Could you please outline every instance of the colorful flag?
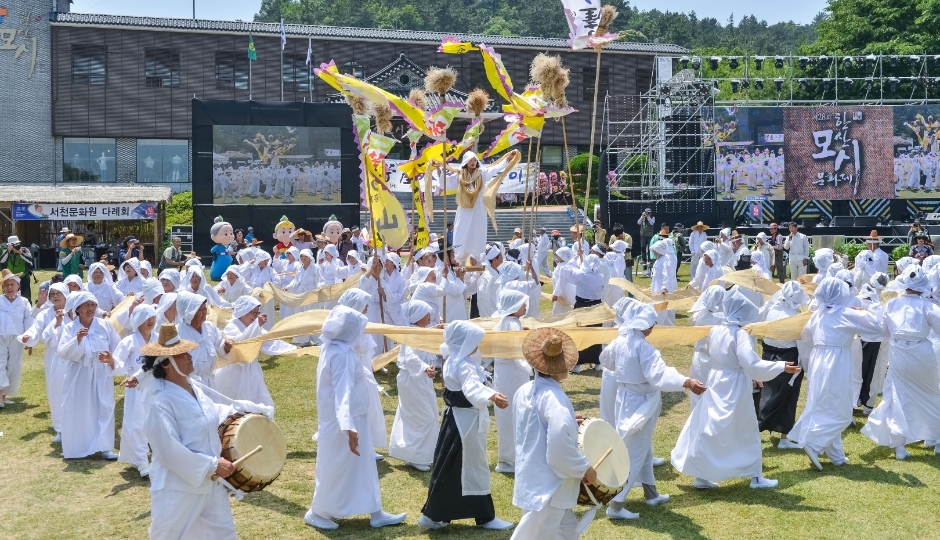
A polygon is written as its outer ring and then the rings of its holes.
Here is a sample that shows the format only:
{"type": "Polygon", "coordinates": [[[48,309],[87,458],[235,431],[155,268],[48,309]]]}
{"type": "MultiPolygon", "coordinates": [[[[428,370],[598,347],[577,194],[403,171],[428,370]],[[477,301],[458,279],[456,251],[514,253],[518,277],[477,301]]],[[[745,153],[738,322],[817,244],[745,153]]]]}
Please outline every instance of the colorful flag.
{"type": "Polygon", "coordinates": [[[282,51],[285,49],[287,40],[286,35],[286,30],[283,17],[280,22],[281,47],[282,51]]]}
{"type": "Polygon", "coordinates": [[[390,190],[385,180],[386,166],[383,161],[377,168],[368,159],[363,162],[366,173],[366,180],[369,184],[370,190],[368,204],[373,223],[376,238],[373,238],[373,246],[377,249],[387,246],[393,249],[399,249],[407,243],[409,238],[406,215],[400,203],[390,190]]]}
{"type": "Polygon", "coordinates": [[[416,250],[422,249],[428,246],[429,242],[429,236],[423,196],[420,179],[416,179],[411,180],[414,213],[416,222],[412,223],[413,231],[415,238],[416,250]]]}
{"type": "Polygon", "coordinates": [[[439,53],[454,54],[463,54],[470,51],[479,50],[471,42],[460,42],[453,36],[448,36],[443,39],[438,51],[439,53]]]}
{"type": "Polygon", "coordinates": [[[595,4],[593,0],[562,0],[569,28],[569,43],[575,50],[600,46],[619,39],[619,34],[607,34],[595,37],[595,33],[600,19],[601,7],[599,3],[595,4]]]}
{"type": "Polygon", "coordinates": [[[252,34],[249,34],[248,55],[249,60],[253,61],[257,61],[257,55],[253,38],[252,34]]]}

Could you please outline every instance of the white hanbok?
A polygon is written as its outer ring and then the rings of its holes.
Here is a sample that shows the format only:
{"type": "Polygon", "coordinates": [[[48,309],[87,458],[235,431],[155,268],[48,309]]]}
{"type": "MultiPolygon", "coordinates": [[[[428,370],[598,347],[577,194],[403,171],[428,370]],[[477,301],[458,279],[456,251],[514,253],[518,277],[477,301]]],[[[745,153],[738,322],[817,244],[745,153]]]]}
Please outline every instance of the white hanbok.
{"type": "Polygon", "coordinates": [[[436,364],[436,355],[417,350],[402,344],[397,363],[399,370],[397,377],[398,396],[399,400],[389,440],[389,456],[411,463],[421,465],[428,465],[432,464],[439,426],[439,414],[433,379],[425,372],[428,367],[436,364]]]}
{"type": "MultiPolygon", "coordinates": [[[[515,462],[515,440],[513,428],[513,397],[522,386],[531,380],[532,369],[524,359],[509,359],[495,358],[494,362],[493,377],[493,389],[506,396],[509,402],[509,407],[502,409],[494,409],[498,442],[497,449],[497,461],[513,466],[515,462]]],[[[493,332],[507,331],[507,332],[523,330],[521,320],[511,315],[502,318],[493,328],[493,332]]]]}
{"type": "MultiPolygon", "coordinates": [[[[235,363],[216,369],[214,375],[214,388],[220,393],[232,399],[249,401],[270,407],[274,410],[274,401],[264,381],[263,370],[257,358],[248,363],[235,363]]],[[[263,335],[268,332],[257,324],[257,320],[246,327],[239,319],[233,317],[223,329],[223,335],[237,342],[263,335]]],[[[298,348],[281,340],[272,340],[263,342],[261,352],[268,355],[276,355],[295,350],[298,348]]]]}
{"type": "MultiPolygon", "coordinates": [[[[121,432],[119,461],[141,468],[149,465],[148,455],[149,451],[148,443],[143,431],[146,418],[149,412],[153,396],[151,390],[152,375],[148,372],[145,376],[141,371],[144,358],[139,351],[140,347],[147,344],[140,333],[136,328],[132,334],[122,339],[113,353],[115,361],[115,374],[122,374],[127,377],[138,376],[138,387],[124,389],[124,408],[121,432]]],[[[156,341],[158,334],[153,331],[150,342],[156,341]]]]}

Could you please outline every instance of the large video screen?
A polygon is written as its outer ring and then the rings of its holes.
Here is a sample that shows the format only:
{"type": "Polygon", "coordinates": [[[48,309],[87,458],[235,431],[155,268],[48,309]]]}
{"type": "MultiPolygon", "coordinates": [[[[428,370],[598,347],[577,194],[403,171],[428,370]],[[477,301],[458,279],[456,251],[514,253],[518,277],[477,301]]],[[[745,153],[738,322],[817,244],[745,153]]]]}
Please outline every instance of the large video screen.
{"type": "Polygon", "coordinates": [[[716,192],[719,200],[740,201],[757,198],[797,200],[918,199],[940,191],[940,105],[884,106],[851,105],[823,107],[717,107],[713,119],[705,123],[707,144],[714,144],[716,151],[716,192]]]}
{"type": "Polygon", "coordinates": [[[214,204],[303,204],[307,205],[336,204],[342,200],[342,164],[341,129],[337,127],[307,127],[240,125],[214,125],[212,129],[212,199],[214,204]]]}

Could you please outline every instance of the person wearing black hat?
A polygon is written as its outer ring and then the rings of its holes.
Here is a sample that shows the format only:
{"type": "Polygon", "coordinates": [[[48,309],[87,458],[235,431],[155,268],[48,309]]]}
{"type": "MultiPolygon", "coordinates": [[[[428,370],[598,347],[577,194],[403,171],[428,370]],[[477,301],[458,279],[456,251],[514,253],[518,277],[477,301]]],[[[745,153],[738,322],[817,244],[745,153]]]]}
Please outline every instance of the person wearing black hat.
{"type": "Polygon", "coordinates": [[[926,227],[922,225],[921,219],[915,219],[908,233],[908,241],[909,245],[913,246],[917,244],[916,237],[919,235],[925,235],[929,240],[929,233],[926,227]]]}

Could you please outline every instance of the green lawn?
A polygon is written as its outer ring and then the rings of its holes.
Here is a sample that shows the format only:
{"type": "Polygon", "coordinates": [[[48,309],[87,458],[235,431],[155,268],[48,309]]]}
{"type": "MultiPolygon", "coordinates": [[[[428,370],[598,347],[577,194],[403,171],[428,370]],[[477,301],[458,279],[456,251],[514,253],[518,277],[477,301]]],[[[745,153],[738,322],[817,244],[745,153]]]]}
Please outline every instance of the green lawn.
{"type": "MultiPolygon", "coordinates": [[[[857,424],[846,431],[845,448],[852,463],[839,469],[824,461],[824,472],[816,472],[802,452],[776,450],[776,438],[763,434],[765,476],[781,481],[777,490],[750,490],[746,479],[722,483],[719,490],[698,491],[691,488],[692,479],[666,465],[656,469],[659,491],[673,495],[671,502],[653,509],[643,504],[641,490],[630,493],[627,508],[641,513],[639,521],[610,523],[601,511],[585,538],[637,538],[716,539],[767,538],[898,539],[939,537],[937,511],[940,506],[940,456],[915,444],[909,448],[914,457],[898,463],[890,449],[880,448],[858,433],[865,417],[857,415],[857,424]]],[[[60,444],[53,444],[43,378],[41,347],[25,360],[22,393],[0,415],[0,537],[11,539],[145,538],[149,521],[148,483],[129,465],[97,459],[62,460],[60,444]]],[[[277,405],[276,420],[288,439],[288,462],[280,478],[264,492],[247,495],[242,502],[231,501],[241,539],[297,538],[452,538],[509,539],[509,532],[482,532],[464,521],[430,535],[415,524],[425,497],[429,473],[420,473],[391,458],[378,463],[385,510],[410,514],[404,526],[372,530],[366,516],[340,521],[340,530],[322,533],[304,525],[302,518],[312,495],[317,446],[309,437],[316,429],[315,358],[273,358],[263,362],[266,380],[277,405]]],[[[664,411],[655,436],[655,454],[667,458],[690,410],[685,394],[664,394],[664,411]]],[[[578,412],[590,417],[598,414],[599,373],[592,371],[570,377],[564,384],[578,412]]],[[[518,522],[521,513],[511,505],[512,478],[493,473],[492,487],[498,517],[518,522]]],[[[390,429],[397,402],[393,365],[388,374],[378,374],[379,381],[391,395],[382,399],[390,429]]],[[[668,363],[688,373],[692,347],[676,347],[662,351],[668,363]]],[[[115,386],[118,429],[122,415],[123,389],[115,386]]],[[[490,462],[495,465],[495,431],[490,436],[490,462]]],[[[679,315],[677,324],[686,325],[686,317],[679,315]]]]}

